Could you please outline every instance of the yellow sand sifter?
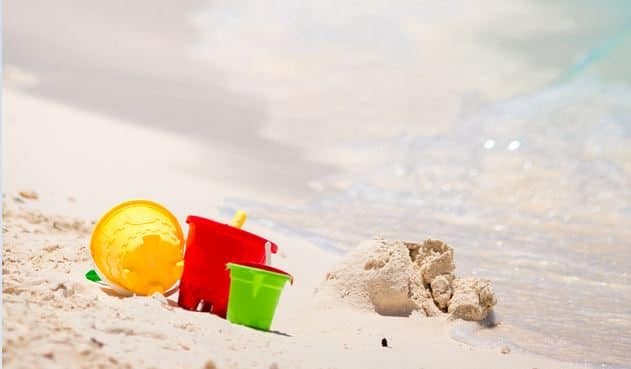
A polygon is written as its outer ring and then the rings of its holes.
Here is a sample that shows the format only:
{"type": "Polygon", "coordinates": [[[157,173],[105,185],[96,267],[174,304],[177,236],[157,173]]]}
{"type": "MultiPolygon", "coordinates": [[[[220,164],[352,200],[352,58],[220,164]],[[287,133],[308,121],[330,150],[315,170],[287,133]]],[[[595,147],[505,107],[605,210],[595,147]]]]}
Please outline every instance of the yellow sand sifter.
{"type": "Polygon", "coordinates": [[[182,275],[184,248],[184,236],[179,223],[174,215],[162,206],[154,202],[145,200],[133,200],[119,204],[107,212],[97,223],[91,237],[90,252],[96,268],[85,276],[90,280],[106,284],[119,292],[141,295],[150,295],[156,293],[164,294],[175,285],[182,275]]]}

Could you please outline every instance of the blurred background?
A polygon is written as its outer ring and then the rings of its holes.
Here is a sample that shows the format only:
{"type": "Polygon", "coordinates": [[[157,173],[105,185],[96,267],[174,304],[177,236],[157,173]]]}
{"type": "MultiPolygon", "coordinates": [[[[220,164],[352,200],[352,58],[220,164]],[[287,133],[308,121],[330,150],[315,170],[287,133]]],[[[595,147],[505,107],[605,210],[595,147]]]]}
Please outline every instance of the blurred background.
{"type": "Polygon", "coordinates": [[[440,238],[454,246],[460,274],[490,277],[499,295],[497,319],[503,323],[494,331],[463,323],[452,332],[455,338],[476,345],[506,344],[561,359],[588,362],[603,368],[631,367],[631,53],[631,2],[622,0],[347,1],[109,1],[105,2],[4,0],[4,187],[35,187],[104,202],[125,195],[180,196],[230,217],[236,209],[245,208],[263,225],[310,240],[330,252],[343,253],[361,239],[375,235],[409,239],[440,238]],[[185,190],[160,177],[169,172],[190,184],[185,190]]]}

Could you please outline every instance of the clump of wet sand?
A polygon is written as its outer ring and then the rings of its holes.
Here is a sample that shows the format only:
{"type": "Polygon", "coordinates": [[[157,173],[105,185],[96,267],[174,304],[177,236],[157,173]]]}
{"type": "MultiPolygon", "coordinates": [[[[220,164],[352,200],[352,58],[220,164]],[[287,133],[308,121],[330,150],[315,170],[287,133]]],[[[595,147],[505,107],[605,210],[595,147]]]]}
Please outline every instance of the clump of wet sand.
{"type": "Polygon", "coordinates": [[[427,316],[447,315],[452,318],[477,321],[484,320],[497,301],[488,280],[475,278],[456,278],[455,273],[454,255],[453,248],[441,241],[429,239],[422,242],[408,242],[396,240],[378,239],[363,242],[330,271],[318,292],[321,296],[330,296],[356,307],[373,310],[383,315],[407,316],[416,311],[427,316]]]}

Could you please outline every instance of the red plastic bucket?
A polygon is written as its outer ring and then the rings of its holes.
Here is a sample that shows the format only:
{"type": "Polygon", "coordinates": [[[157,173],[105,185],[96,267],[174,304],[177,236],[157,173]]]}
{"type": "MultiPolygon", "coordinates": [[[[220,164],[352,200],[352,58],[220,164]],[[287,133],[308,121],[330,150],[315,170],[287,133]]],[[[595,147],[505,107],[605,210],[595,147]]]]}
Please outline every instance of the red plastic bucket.
{"type": "Polygon", "coordinates": [[[266,246],[273,253],[277,253],[277,245],[256,235],[232,226],[196,216],[188,216],[187,221],[189,229],[185,252],[183,273],[180,281],[178,305],[185,309],[210,312],[225,318],[227,309],[230,283],[229,271],[225,268],[227,263],[265,263],[266,257],[266,246]]]}

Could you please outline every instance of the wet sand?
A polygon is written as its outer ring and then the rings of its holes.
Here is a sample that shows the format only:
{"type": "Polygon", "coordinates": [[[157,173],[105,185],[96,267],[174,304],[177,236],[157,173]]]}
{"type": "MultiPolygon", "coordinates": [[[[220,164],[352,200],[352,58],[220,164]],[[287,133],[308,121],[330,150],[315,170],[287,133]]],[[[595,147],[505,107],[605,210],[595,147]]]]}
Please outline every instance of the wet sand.
{"type": "Polygon", "coordinates": [[[18,190],[35,189],[40,195],[37,205],[47,215],[75,216],[87,222],[123,198],[146,197],[164,203],[182,218],[191,211],[226,220],[239,207],[254,213],[254,226],[304,244],[340,253],[354,246],[358,239],[380,234],[395,238],[438,237],[456,245],[463,270],[496,281],[500,298],[497,315],[505,322],[497,330],[479,332],[468,325],[455,335],[459,340],[496,349],[506,341],[539,353],[568,360],[625,364],[628,347],[628,271],[629,207],[619,199],[628,198],[631,178],[627,132],[630,93],[620,78],[630,48],[623,43],[602,53],[602,46],[624,35],[624,13],[531,1],[510,3],[489,1],[469,7],[453,7],[454,3],[410,2],[394,8],[375,2],[332,9],[326,3],[272,7],[226,2],[142,2],[86,5],[73,0],[44,5],[29,0],[5,2],[5,62],[3,113],[3,187],[9,201],[18,190]],[[587,81],[559,81],[587,75],[587,81]]]}
{"type": "MultiPolygon", "coordinates": [[[[5,89],[5,101],[3,162],[6,174],[3,184],[3,366],[7,368],[166,368],[380,368],[384,367],[419,368],[467,367],[474,368],[536,367],[541,368],[573,368],[578,366],[503,348],[472,348],[448,337],[453,324],[444,319],[384,317],[375,313],[337,307],[334,301],[315,304],[313,293],[337,257],[302,238],[268,228],[252,212],[245,228],[276,241],[282,251],[272,259],[275,265],[291,272],[297,281],[284,291],[271,332],[266,333],[231,324],[210,314],[189,312],[177,307],[174,298],[140,297],[122,298],[108,294],[84,279],[83,275],[91,266],[87,245],[94,220],[115,203],[145,189],[144,196],[163,202],[182,219],[189,212],[220,219],[217,209],[221,196],[198,198],[205,191],[216,194],[225,193],[221,185],[180,174],[166,161],[162,163],[126,163],[128,151],[134,149],[136,140],[156,140],[169,147],[179,147],[182,143],[157,131],[139,130],[134,125],[117,122],[5,89]],[[62,141],[62,135],[82,133],[86,128],[105,142],[122,137],[115,153],[104,149],[95,141],[89,154],[82,155],[85,143],[75,139],[62,141]],[[28,185],[37,195],[20,195],[18,188],[28,185]],[[43,120],[63,121],[62,132],[43,120]],[[155,173],[144,177],[126,177],[142,168],[141,173],[155,173]],[[381,347],[381,338],[387,338],[390,348],[381,347]],[[191,193],[171,190],[181,186],[191,193]],[[42,133],[36,139],[31,135],[35,131],[42,133]]],[[[147,145],[145,155],[152,156],[156,147],[147,145]]],[[[247,190],[232,187],[231,191],[247,194],[247,190]]]]}
{"type": "Polygon", "coordinates": [[[199,176],[231,183],[239,183],[289,197],[305,197],[311,190],[303,184],[310,180],[335,172],[334,167],[309,160],[298,146],[271,141],[261,136],[261,129],[269,119],[265,102],[256,96],[235,92],[221,70],[193,57],[193,45],[199,37],[193,26],[194,12],[203,10],[207,4],[203,1],[182,1],[175,6],[168,2],[139,1],[132,4],[126,2],[87,5],[77,1],[64,1],[54,4],[28,0],[4,2],[5,18],[4,50],[9,82],[11,66],[33,76],[37,82],[27,88],[30,94],[146,127],[161,129],[172,134],[188,137],[212,148],[190,158],[189,171],[199,176]],[[222,166],[222,161],[235,164],[222,166]]]}

